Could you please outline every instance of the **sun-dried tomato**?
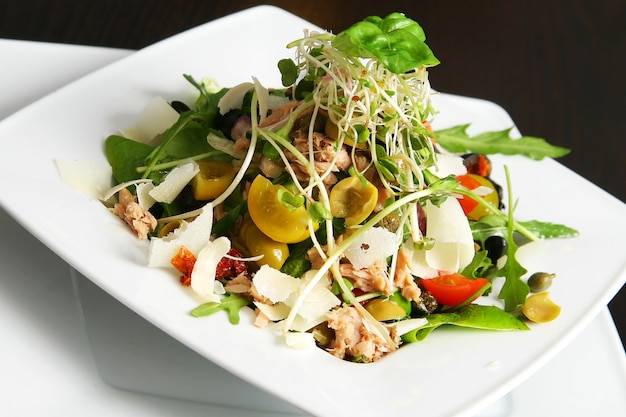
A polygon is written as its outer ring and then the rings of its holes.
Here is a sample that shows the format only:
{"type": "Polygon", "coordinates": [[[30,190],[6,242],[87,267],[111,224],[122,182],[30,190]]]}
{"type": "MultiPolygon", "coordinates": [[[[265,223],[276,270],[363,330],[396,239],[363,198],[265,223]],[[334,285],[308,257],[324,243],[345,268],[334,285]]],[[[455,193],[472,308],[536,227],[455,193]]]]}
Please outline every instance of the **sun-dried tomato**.
{"type": "Polygon", "coordinates": [[[196,257],[189,250],[182,245],[179,250],[175,256],[171,259],[171,263],[181,274],[180,281],[182,285],[187,286],[191,285],[191,274],[196,261],[196,257]]]}
{"type": "Polygon", "coordinates": [[[240,252],[233,248],[228,251],[228,256],[223,257],[219,262],[216,269],[216,279],[220,279],[223,280],[233,278],[243,273],[243,274],[248,275],[248,266],[245,261],[241,260],[243,256],[240,252]]]}

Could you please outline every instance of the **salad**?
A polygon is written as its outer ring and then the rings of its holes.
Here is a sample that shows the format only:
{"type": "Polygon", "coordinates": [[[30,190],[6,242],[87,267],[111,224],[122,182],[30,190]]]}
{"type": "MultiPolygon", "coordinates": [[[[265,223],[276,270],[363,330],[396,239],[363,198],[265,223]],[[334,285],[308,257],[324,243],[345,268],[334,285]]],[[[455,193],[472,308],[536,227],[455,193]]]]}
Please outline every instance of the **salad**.
{"type": "Polygon", "coordinates": [[[195,103],[169,102],[156,97],[138,117],[136,125],[106,138],[105,152],[117,184],[102,198],[113,213],[125,221],[140,239],[150,240],[148,267],[170,268],[184,285],[206,301],[190,313],[197,318],[224,312],[233,324],[239,323],[241,308],[254,308],[256,326],[274,331],[293,347],[316,346],[343,360],[373,363],[404,344],[421,341],[442,324],[494,330],[528,330],[526,321],[547,322],[557,317],[561,308],[552,302],[547,291],[554,274],[540,271],[531,275],[516,259],[517,246],[537,239],[576,236],[576,231],[563,225],[533,220],[523,222],[515,219],[511,180],[507,170],[507,193],[491,178],[490,154],[521,155],[535,159],[564,156],[569,151],[534,137],[511,138],[512,129],[469,136],[466,125],[435,131],[430,126],[437,113],[428,79],[428,69],[440,63],[427,45],[421,25],[398,12],[384,18],[369,17],[338,34],[308,32],[288,45],[296,56],[277,62],[283,86],[268,88],[255,79],[224,89],[211,80],[184,76],[199,91],[195,103]],[[505,281],[494,297],[483,297],[493,292],[495,279],[505,281]]]}

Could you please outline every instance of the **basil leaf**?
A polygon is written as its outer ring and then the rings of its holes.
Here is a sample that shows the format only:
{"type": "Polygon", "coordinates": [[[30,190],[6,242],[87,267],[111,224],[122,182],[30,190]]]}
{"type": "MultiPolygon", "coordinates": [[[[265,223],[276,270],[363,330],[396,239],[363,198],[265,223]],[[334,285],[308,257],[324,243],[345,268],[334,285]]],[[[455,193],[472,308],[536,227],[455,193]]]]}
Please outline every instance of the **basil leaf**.
{"type": "Polygon", "coordinates": [[[425,42],[425,33],[419,24],[401,13],[396,13],[389,14],[385,19],[375,16],[371,16],[341,32],[332,41],[332,46],[341,51],[351,56],[361,58],[374,58],[378,60],[390,71],[397,74],[408,72],[422,66],[433,66],[440,63],[425,42]]]}

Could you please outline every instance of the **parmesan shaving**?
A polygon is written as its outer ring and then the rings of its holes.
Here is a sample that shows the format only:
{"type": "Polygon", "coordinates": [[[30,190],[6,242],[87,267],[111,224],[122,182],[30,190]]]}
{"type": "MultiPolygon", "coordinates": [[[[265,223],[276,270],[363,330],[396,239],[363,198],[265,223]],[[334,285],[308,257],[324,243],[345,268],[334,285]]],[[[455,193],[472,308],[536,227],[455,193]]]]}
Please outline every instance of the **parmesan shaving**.
{"type": "Polygon", "coordinates": [[[194,161],[189,161],[176,167],[170,171],[162,182],[149,192],[149,195],[157,201],[169,204],[176,198],[183,189],[200,170],[198,164],[194,161]]]}
{"type": "Polygon", "coordinates": [[[112,171],[110,166],[97,164],[86,161],[70,160],[65,160],[57,159],[55,162],[61,178],[70,187],[79,192],[97,199],[106,200],[105,196],[106,192],[112,186],[112,171]]]}
{"type": "Polygon", "coordinates": [[[217,265],[222,258],[230,249],[230,241],[225,237],[221,237],[206,244],[199,252],[191,274],[191,286],[194,291],[209,302],[220,302],[219,292],[223,294],[223,289],[219,283],[215,280],[217,265]]]}
{"type": "Polygon", "coordinates": [[[398,244],[397,239],[395,234],[384,228],[380,227],[372,227],[360,235],[343,253],[356,269],[361,269],[369,267],[377,261],[383,260],[397,252],[398,244]]]}
{"type": "Polygon", "coordinates": [[[170,261],[177,253],[181,246],[185,247],[196,257],[202,248],[209,242],[213,223],[213,208],[212,203],[208,203],[200,210],[200,214],[191,222],[183,221],[179,227],[167,235],[161,238],[152,238],[150,241],[150,248],[148,264],[149,267],[171,267],[170,261]]]}

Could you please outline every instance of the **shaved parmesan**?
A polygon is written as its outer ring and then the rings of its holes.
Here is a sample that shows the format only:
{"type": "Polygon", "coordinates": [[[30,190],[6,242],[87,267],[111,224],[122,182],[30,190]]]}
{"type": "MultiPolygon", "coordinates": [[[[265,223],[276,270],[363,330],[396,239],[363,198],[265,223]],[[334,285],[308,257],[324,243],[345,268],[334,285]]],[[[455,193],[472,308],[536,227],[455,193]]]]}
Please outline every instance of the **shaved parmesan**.
{"type": "Polygon", "coordinates": [[[213,223],[213,208],[212,203],[208,203],[202,209],[200,214],[192,222],[183,221],[179,227],[167,235],[161,238],[152,238],[150,241],[150,251],[149,255],[148,266],[153,267],[164,267],[171,266],[170,261],[177,253],[182,245],[197,257],[201,249],[209,242],[213,223]]]}
{"type": "Polygon", "coordinates": [[[222,137],[210,132],[207,136],[207,143],[217,150],[219,150],[237,159],[243,159],[248,151],[244,150],[239,150],[235,149],[235,141],[222,137]]]}
{"type": "Polygon", "coordinates": [[[161,97],[157,96],[150,101],[138,116],[133,127],[126,129],[121,132],[125,136],[129,138],[140,142],[147,143],[151,142],[154,138],[162,133],[173,125],[179,119],[179,113],[165,100],[161,97]]]}
{"type": "Polygon", "coordinates": [[[245,82],[233,87],[226,92],[219,101],[218,104],[219,111],[222,116],[231,110],[236,109],[240,109],[242,106],[244,97],[254,86],[254,84],[250,82],[245,82]]]}
{"type": "Polygon", "coordinates": [[[393,324],[396,330],[396,334],[401,336],[411,331],[421,327],[427,324],[428,320],[425,318],[414,318],[400,321],[393,324]]]}
{"type": "Polygon", "coordinates": [[[198,164],[194,161],[189,161],[178,166],[171,170],[166,176],[162,182],[149,192],[149,195],[157,201],[169,204],[178,196],[183,189],[200,170],[198,164]]]}
{"type": "Polygon", "coordinates": [[[356,269],[362,269],[370,266],[377,261],[383,260],[397,252],[398,246],[398,242],[395,234],[384,228],[380,227],[372,227],[360,235],[343,253],[356,269]]]}
{"type": "Polygon", "coordinates": [[[144,183],[140,183],[136,185],[136,191],[138,203],[143,210],[148,210],[156,201],[150,194],[151,190],[153,190],[154,186],[152,182],[146,182],[144,183]]]}
{"type": "Polygon", "coordinates": [[[272,305],[265,304],[260,302],[254,302],[255,306],[271,321],[279,321],[284,319],[289,315],[290,307],[285,304],[281,303],[277,303],[272,305]]]}
{"type": "Polygon", "coordinates": [[[440,178],[446,177],[450,175],[458,176],[467,174],[467,169],[465,165],[462,157],[458,155],[448,154],[436,154],[437,161],[435,167],[432,168],[433,173],[440,178]]]}
{"type": "Polygon", "coordinates": [[[259,123],[262,123],[267,116],[269,108],[269,92],[267,88],[263,87],[256,77],[253,77],[255,89],[255,92],[257,97],[259,108],[259,114],[260,116],[259,123]]]}
{"type": "Polygon", "coordinates": [[[75,190],[82,193],[98,199],[104,199],[105,192],[110,189],[112,185],[112,171],[110,166],[97,164],[86,161],[68,160],[55,160],[61,179],[69,186],[75,190]]]}
{"type": "MultiPolygon", "coordinates": [[[[301,278],[295,278],[265,265],[259,269],[253,278],[253,282],[258,294],[267,298],[275,304],[271,306],[255,303],[262,312],[273,321],[285,319],[305,288],[317,271],[313,270],[309,271],[301,278]]],[[[340,300],[331,292],[329,280],[326,278],[319,281],[311,290],[301,304],[290,330],[305,331],[326,320],[326,314],[334,307],[340,304],[340,300]]]]}
{"type": "Polygon", "coordinates": [[[218,285],[217,290],[215,285],[220,283],[215,280],[217,266],[220,261],[227,253],[231,249],[230,241],[225,237],[220,237],[206,244],[200,251],[198,255],[191,274],[191,287],[196,293],[208,301],[219,302],[220,298],[218,294],[222,292],[223,288],[218,285]]]}
{"type": "Polygon", "coordinates": [[[427,222],[426,229],[426,237],[431,238],[435,241],[433,248],[427,250],[421,249],[416,249],[413,254],[411,269],[415,273],[422,271],[419,275],[425,278],[431,276],[424,272],[434,270],[446,273],[453,273],[468,265],[474,256],[474,244],[469,223],[457,199],[448,197],[439,207],[429,201],[426,203],[425,210],[427,222]]]}
{"type": "Polygon", "coordinates": [[[290,295],[299,291],[301,282],[300,280],[289,275],[272,268],[267,265],[263,265],[255,275],[253,279],[254,286],[259,294],[267,298],[274,303],[282,302],[288,299],[290,295]]]}
{"type": "Polygon", "coordinates": [[[304,332],[290,332],[285,335],[285,341],[288,346],[294,348],[300,349],[316,347],[315,340],[312,333],[304,332]]]}

